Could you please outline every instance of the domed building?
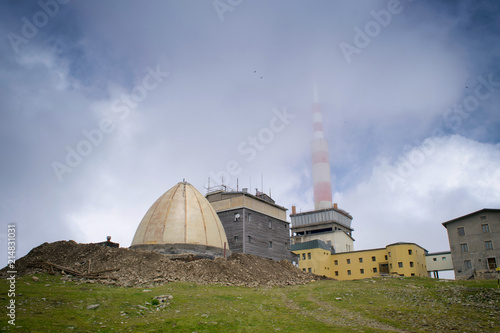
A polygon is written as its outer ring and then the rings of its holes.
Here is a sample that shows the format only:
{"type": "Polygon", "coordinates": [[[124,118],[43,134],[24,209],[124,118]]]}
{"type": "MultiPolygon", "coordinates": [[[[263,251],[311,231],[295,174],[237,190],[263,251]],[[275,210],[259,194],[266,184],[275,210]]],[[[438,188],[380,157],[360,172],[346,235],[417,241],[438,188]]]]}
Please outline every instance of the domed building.
{"type": "Polygon", "coordinates": [[[147,212],[138,227],[132,242],[131,248],[137,248],[151,250],[166,254],[192,254],[204,257],[212,257],[229,255],[228,243],[222,223],[212,206],[196,188],[184,180],[173,187],[156,200],[147,212]]]}

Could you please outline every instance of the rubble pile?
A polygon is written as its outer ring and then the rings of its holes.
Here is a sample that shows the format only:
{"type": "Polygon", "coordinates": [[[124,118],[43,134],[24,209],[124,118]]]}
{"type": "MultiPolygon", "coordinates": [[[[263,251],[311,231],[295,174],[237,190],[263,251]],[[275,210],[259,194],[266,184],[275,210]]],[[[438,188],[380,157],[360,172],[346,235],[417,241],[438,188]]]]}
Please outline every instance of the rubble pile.
{"type": "MultiPolygon", "coordinates": [[[[104,283],[129,287],[139,285],[159,285],[176,281],[186,281],[201,284],[220,284],[256,287],[261,286],[279,286],[303,284],[316,280],[321,277],[302,271],[286,260],[276,261],[252,255],[234,253],[227,258],[205,259],[198,259],[191,257],[175,258],[155,252],[125,248],[114,248],[93,244],[80,244],[73,241],[60,241],[52,243],[45,243],[33,249],[25,256],[16,261],[17,275],[30,275],[46,271],[52,274],[63,274],[67,280],[104,283]]],[[[7,268],[0,270],[0,276],[6,275],[7,268]]]]}

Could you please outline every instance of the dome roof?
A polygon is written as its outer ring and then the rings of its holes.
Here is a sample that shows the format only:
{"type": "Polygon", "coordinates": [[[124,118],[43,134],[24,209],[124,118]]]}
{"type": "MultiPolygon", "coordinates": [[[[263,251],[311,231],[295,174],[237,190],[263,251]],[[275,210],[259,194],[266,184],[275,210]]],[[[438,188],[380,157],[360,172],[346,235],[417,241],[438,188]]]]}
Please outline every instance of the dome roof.
{"type": "Polygon", "coordinates": [[[132,242],[132,247],[140,245],[179,244],[189,244],[220,248],[224,248],[224,243],[227,243],[226,235],[222,224],[217,214],[211,205],[201,193],[193,186],[186,182],[180,182],[165,193],[152,205],[145,215],[138,227],[132,242]]]}

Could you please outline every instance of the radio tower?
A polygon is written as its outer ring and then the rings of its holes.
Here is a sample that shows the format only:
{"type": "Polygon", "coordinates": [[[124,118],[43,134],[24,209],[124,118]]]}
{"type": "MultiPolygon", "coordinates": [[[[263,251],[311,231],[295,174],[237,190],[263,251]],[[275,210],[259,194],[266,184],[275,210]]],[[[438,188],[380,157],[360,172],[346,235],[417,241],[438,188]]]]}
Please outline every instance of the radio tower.
{"type": "Polygon", "coordinates": [[[313,124],[314,138],[311,144],[312,156],[312,171],[314,195],[314,202],[315,210],[332,208],[332,190],[328,148],[328,144],[324,137],[321,105],[318,100],[318,95],[316,85],[314,87],[314,103],[312,108],[313,118],[313,124]]]}

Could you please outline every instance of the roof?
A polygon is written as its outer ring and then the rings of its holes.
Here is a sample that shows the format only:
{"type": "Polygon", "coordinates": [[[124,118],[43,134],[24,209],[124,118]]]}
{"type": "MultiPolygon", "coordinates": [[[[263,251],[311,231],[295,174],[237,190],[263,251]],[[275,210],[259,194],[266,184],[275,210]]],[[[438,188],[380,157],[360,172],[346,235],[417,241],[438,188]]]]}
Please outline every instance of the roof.
{"type": "Polygon", "coordinates": [[[144,244],[188,244],[203,245],[223,248],[227,240],[225,232],[221,222],[217,214],[212,206],[204,196],[193,186],[186,182],[179,182],[156,200],[146,213],[139,225],[132,242],[132,246],[144,244]]]}
{"type": "Polygon", "coordinates": [[[298,243],[291,245],[291,251],[309,250],[310,249],[320,248],[329,251],[333,253],[333,249],[331,245],[329,245],[323,241],[318,239],[314,240],[313,240],[301,243],[298,243]]]}
{"type": "Polygon", "coordinates": [[[261,192],[258,193],[261,193],[257,196],[245,191],[229,191],[220,190],[216,191],[210,192],[206,194],[206,198],[207,198],[214,195],[219,194],[222,196],[229,196],[242,195],[247,196],[253,199],[263,202],[267,204],[275,207],[284,211],[288,210],[288,209],[275,203],[275,201],[266,194],[261,192]]]}
{"type": "Polygon", "coordinates": [[[331,210],[335,211],[347,217],[352,220],[354,218],[346,211],[338,208],[332,207],[330,208],[320,209],[316,210],[312,210],[298,213],[294,214],[290,214],[290,217],[295,216],[297,216],[309,214],[312,212],[330,211],[331,210]]]}
{"type": "Polygon", "coordinates": [[[426,256],[444,255],[452,254],[451,253],[451,251],[441,251],[443,252],[439,252],[427,253],[426,256]]]}
{"type": "Polygon", "coordinates": [[[396,243],[388,244],[386,247],[386,248],[390,246],[401,245],[412,245],[417,246],[421,248],[427,253],[428,251],[426,249],[419,245],[415,243],[409,242],[398,242],[396,243]]]}
{"type": "Polygon", "coordinates": [[[500,212],[500,209],[483,208],[483,209],[470,213],[465,215],[442,223],[442,225],[446,227],[446,225],[450,223],[455,222],[462,219],[476,214],[488,212],[500,212]]]}

